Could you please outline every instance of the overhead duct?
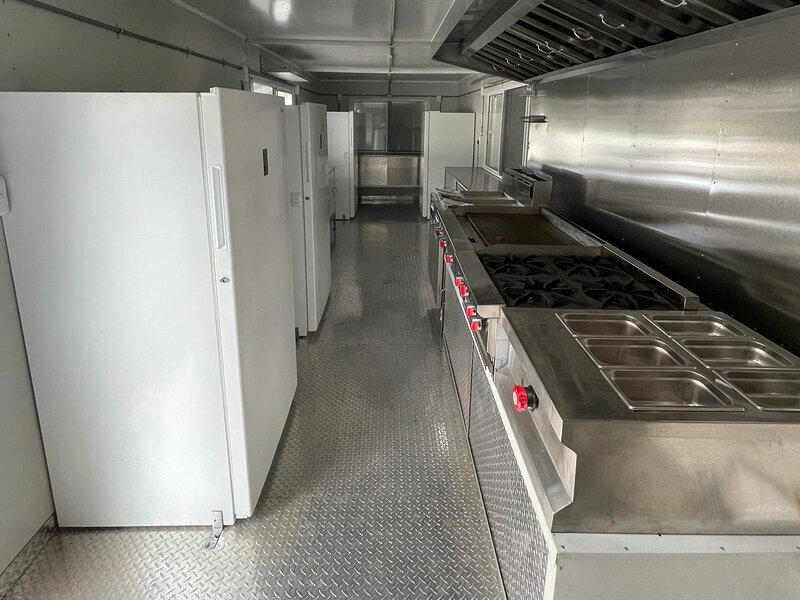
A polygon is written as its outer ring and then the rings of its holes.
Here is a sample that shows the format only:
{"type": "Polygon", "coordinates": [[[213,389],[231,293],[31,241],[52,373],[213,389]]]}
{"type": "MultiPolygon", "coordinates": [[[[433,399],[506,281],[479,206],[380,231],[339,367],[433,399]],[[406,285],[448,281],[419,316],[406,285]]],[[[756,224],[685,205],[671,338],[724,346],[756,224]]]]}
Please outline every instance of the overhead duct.
{"type": "Polygon", "coordinates": [[[438,50],[435,59],[481,72],[502,76],[514,80],[523,81],[552,72],[714,29],[800,4],[792,0],[501,0],[484,9],[479,7],[467,12],[438,50]]]}

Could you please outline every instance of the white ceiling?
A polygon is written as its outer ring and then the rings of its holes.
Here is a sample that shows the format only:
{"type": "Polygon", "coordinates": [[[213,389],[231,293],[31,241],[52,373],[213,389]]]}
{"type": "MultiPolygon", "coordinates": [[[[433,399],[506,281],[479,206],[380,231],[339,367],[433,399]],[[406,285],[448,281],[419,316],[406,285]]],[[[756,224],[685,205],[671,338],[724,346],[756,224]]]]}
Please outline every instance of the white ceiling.
{"type": "Polygon", "coordinates": [[[250,41],[261,45],[289,62],[307,75],[320,80],[341,79],[342,74],[388,76],[390,69],[393,75],[423,75],[427,77],[440,77],[444,82],[467,77],[475,73],[432,60],[434,37],[455,0],[192,0],[193,5],[215,18],[247,35],[250,41]],[[395,11],[392,33],[392,7],[395,11]]]}

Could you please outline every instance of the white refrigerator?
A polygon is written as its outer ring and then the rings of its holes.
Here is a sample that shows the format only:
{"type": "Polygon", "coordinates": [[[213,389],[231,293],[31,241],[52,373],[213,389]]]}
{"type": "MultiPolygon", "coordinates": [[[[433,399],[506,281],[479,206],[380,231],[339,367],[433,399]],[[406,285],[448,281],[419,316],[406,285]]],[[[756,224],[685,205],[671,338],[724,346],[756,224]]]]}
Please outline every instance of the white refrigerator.
{"type": "Polygon", "coordinates": [[[318,329],[331,290],[331,215],[327,172],[328,154],[328,143],[325,105],[312,103],[305,103],[298,106],[285,107],[286,173],[290,210],[294,281],[295,324],[299,335],[303,336],[318,329]]]}
{"type": "Polygon", "coordinates": [[[252,515],[266,479],[297,386],[290,245],[283,165],[282,102],[280,98],[215,88],[208,93],[0,93],[0,174],[6,178],[11,209],[3,219],[59,525],[69,527],[196,525],[212,523],[212,511],[221,511],[225,525],[252,515]]]}
{"type": "Polygon", "coordinates": [[[334,165],[336,170],[335,179],[335,199],[336,203],[335,218],[341,220],[354,218],[357,207],[355,201],[354,157],[353,140],[354,130],[353,111],[346,112],[327,112],[327,119],[329,154],[329,164],[334,165]]]}
{"type": "Polygon", "coordinates": [[[445,186],[445,167],[472,167],[475,126],[475,113],[444,113],[437,111],[425,111],[423,118],[423,154],[420,169],[422,192],[420,200],[420,213],[425,219],[429,217],[430,196],[435,188],[445,186]]]}

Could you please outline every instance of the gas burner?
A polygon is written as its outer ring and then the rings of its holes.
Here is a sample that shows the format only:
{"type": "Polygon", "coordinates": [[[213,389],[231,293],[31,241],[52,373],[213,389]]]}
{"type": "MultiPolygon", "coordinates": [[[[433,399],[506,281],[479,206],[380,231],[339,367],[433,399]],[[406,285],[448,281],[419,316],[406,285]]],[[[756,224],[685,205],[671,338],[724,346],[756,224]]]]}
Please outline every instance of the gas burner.
{"type": "Polygon", "coordinates": [[[522,257],[513,255],[499,256],[481,255],[481,261],[508,306],[522,306],[542,308],[598,308],[640,310],[659,310],[677,308],[652,288],[653,280],[617,257],[599,256],[594,257],[531,255],[522,257]]]}

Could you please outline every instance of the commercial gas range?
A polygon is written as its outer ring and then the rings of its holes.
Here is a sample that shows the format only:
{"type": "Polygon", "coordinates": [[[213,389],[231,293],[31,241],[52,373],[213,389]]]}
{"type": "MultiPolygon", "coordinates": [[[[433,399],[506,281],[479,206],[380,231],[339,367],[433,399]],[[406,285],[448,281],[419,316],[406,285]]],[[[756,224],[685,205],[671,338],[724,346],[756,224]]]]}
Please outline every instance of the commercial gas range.
{"type": "Polygon", "coordinates": [[[498,191],[459,191],[435,190],[431,195],[429,220],[431,227],[431,236],[429,240],[428,259],[428,267],[430,280],[436,299],[436,306],[441,308],[441,298],[444,269],[444,257],[447,237],[442,219],[442,214],[452,208],[474,207],[478,206],[522,208],[520,204],[514,199],[498,191]]]}
{"type": "Polygon", "coordinates": [[[780,593],[800,588],[800,514],[793,499],[800,496],[800,478],[792,467],[800,458],[800,361],[725,315],[708,311],[693,294],[618,249],[546,209],[475,206],[445,208],[440,203],[438,227],[432,232],[441,250],[442,283],[432,282],[441,292],[442,331],[508,598],[578,599],[592,588],[594,598],[655,598],[751,598],[752,586],[743,586],[730,572],[779,581],[774,597],[800,597],[780,593]],[[699,575],[675,594],[669,591],[693,569],[699,575]]]}
{"type": "Polygon", "coordinates": [[[640,308],[694,310],[700,306],[697,296],[623,252],[544,207],[530,208],[485,205],[447,208],[438,199],[433,203],[437,224],[432,230],[432,243],[438,243],[439,256],[429,255],[432,286],[437,299],[453,295],[450,304],[439,302],[443,321],[447,321],[447,313],[457,311],[469,320],[468,325],[482,340],[489,362],[493,361],[496,328],[501,308],[507,306],[631,309],[640,308]]]}

